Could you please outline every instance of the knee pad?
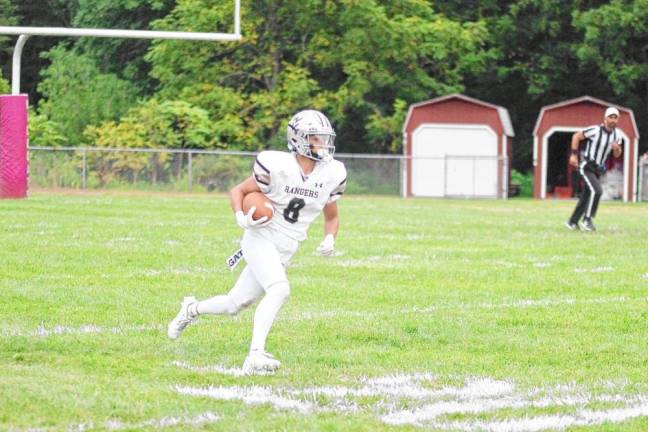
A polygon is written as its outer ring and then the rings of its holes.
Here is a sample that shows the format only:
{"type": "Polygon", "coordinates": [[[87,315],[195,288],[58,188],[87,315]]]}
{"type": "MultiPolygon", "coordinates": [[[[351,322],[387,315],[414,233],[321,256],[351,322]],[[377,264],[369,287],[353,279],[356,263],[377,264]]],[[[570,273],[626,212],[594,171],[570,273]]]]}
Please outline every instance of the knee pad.
{"type": "Polygon", "coordinates": [[[266,289],[266,296],[272,296],[283,301],[284,301],[289,297],[290,293],[290,285],[286,282],[280,282],[274,284],[270,286],[266,289]]]}

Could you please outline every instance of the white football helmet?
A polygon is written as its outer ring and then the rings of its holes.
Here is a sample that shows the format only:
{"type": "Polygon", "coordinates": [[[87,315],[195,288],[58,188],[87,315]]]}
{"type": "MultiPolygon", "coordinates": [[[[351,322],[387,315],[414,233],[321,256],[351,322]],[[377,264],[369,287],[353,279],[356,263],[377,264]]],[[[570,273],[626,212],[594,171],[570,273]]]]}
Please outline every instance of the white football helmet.
{"type": "Polygon", "coordinates": [[[330,122],[326,116],[320,112],[315,110],[305,110],[299,112],[292,117],[287,126],[287,144],[289,150],[314,160],[319,161],[327,162],[332,159],[335,149],[334,141],[336,134],[330,122]]]}

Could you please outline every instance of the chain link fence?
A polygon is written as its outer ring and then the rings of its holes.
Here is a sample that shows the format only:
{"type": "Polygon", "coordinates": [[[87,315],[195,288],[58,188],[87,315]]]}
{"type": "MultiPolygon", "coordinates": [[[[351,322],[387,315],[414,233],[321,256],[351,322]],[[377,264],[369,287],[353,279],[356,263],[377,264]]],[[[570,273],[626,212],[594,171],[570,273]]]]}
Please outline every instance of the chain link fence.
{"type": "MultiPolygon", "coordinates": [[[[249,176],[256,153],[252,152],[205,150],[87,148],[65,147],[59,148],[43,147],[29,147],[29,188],[56,188],[142,190],[178,192],[225,192],[249,176]]],[[[347,192],[351,194],[402,195],[408,158],[401,155],[351,154],[338,153],[334,156],[345,164],[348,174],[347,192]]],[[[469,157],[463,156],[459,162],[466,165],[463,176],[471,180],[474,187],[459,195],[465,197],[485,197],[478,187],[480,170],[474,168],[484,163],[484,156],[469,157]]],[[[458,196],[453,187],[452,171],[448,168],[439,179],[444,196],[458,196]]],[[[505,190],[505,185],[496,185],[495,191],[505,190]]],[[[439,160],[441,164],[448,165],[448,157],[439,160]]],[[[498,158],[494,158],[493,163],[497,164],[498,158]]],[[[430,182],[435,177],[430,173],[430,182]]],[[[423,159],[440,159],[436,158],[418,158],[423,159]]]]}
{"type": "Polygon", "coordinates": [[[642,157],[639,162],[639,170],[638,177],[639,181],[638,198],[639,201],[648,201],[648,154],[642,157]]]}

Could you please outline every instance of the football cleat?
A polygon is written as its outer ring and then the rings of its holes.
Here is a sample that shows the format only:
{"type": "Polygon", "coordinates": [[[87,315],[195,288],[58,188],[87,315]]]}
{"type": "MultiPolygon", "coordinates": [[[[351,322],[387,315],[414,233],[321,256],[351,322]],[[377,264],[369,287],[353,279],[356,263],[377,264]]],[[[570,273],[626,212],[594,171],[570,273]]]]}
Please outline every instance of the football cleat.
{"type": "Polygon", "coordinates": [[[180,335],[183,330],[190,324],[196,321],[197,316],[192,316],[189,312],[189,306],[197,302],[197,298],[193,297],[185,297],[181,304],[180,310],[174,319],[169,323],[168,328],[168,337],[173,340],[177,339],[180,335]]]}
{"type": "Polygon", "coordinates": [[[591,232],[596,231],[596,229],[590,218],[585,218],[583,221],[582,225],[582,229],[585,231],[589,231],[591,232]]]}
{"type": "Polygon", "coordinates": [[[578,223],[572,223],[571,221],[567,221],[566,223],[565,221],[565,226],[569,229],[573,231],[579,231],[580,229],[578,223]]]}
{"type": "Polygon", "coordinates": [[[243,370],[246,374],[271,373],[275,372],[282,364],[270,354],[264,351],[254,350],[249,353],[244,362],[243,366],[243,370]]]}

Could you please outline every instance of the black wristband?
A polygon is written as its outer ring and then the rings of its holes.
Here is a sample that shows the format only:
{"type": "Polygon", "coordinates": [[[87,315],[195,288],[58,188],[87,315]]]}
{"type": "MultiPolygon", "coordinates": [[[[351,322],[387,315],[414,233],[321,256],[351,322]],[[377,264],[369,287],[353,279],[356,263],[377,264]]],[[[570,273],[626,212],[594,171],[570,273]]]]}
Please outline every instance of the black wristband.
{"type": "Polygon", "coordinates": [[[571,149],[571,154],[574,155],[578,156],[578,150],[574,149],[571,149]]]}

